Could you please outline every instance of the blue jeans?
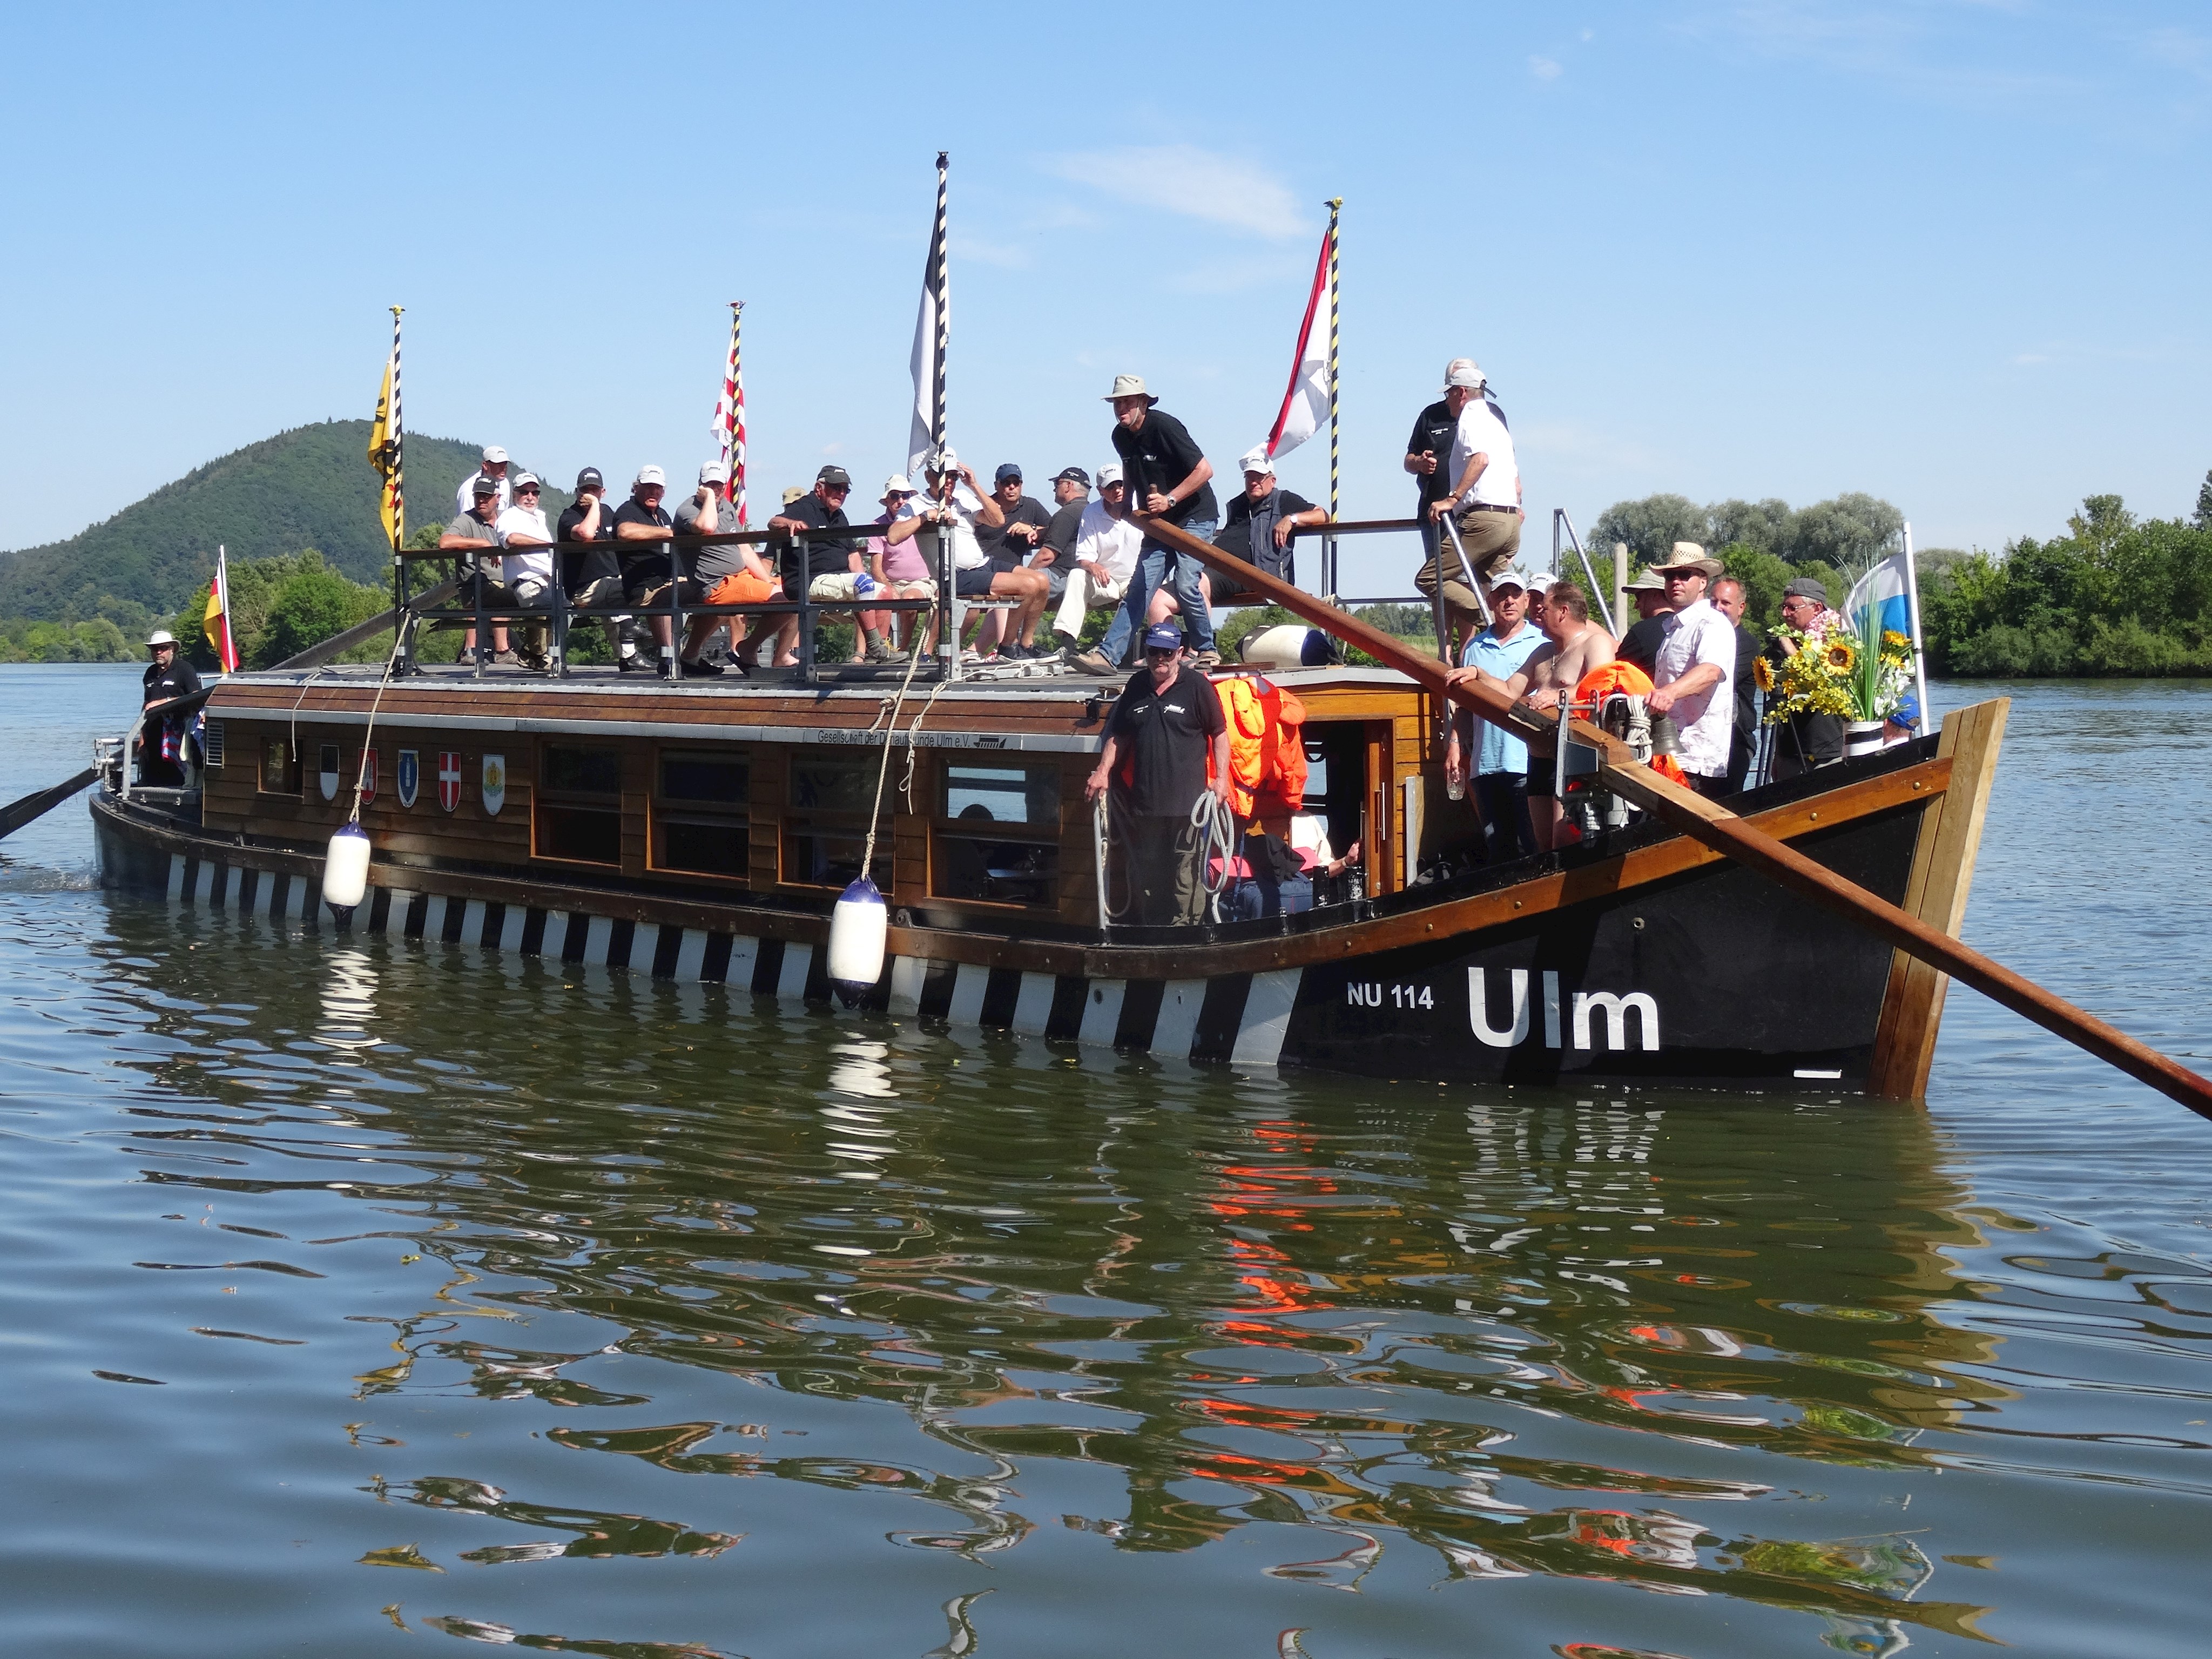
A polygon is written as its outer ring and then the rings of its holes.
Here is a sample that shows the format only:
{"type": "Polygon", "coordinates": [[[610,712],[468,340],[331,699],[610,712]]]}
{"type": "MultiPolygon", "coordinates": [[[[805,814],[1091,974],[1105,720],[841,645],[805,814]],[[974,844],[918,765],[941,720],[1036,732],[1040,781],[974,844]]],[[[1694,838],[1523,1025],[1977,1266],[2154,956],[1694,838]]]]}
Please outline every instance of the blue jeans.
{"type": "MultiPolygon", "coordinates": [[[[1163,546],[1147,542],[1121,606],[1097,648],[1109,662],[1119,665],[1127,652],[1132,634],[1141,629],[1154,592],[1168,575],[1170,560],[1174,561],[1174,592],[1182,609],[1185,629],[1194,652],[1214,649],[1214,630],[1198,583],[1201,570],[1195,562],[1178,557],[1163,546]]],[[[1209,542],[1218,528],[1218,520],[1193,520],[1182,526],[1188,533],[1209,542]]]]}

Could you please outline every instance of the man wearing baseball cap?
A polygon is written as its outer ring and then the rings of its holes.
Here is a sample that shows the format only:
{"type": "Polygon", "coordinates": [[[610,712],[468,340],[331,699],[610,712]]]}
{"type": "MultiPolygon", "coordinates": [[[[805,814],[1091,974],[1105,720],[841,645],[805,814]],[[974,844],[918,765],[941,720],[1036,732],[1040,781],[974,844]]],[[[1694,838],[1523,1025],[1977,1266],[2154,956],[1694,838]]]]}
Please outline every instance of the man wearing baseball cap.
{"type": "Polygon", "coordinates": [[[1169,623],[1148,628],[1144,638],[1146,665],[1129,679],[1107,720],[1101,759],[1086,782],[1086,798],[1096,802],[1117,781],[1124,792],[1114,799],[1128,832],[1121,838],[1137,923],[1153,926],[1196,924],[1203,917],[1205,892],[1200,868],[1200,832],[1192,821],[1193,805],[1209,788],[1218,802],[1228,800],[1231,759],[1225,714],[1211,681],[1184,659],[1182,631],[1169,623]],[[1214,763],[1210,781],[1206,769],[1209,748],[1214,763]]]}
{"type": "MultiPolygon", "coordinates": [[[[979,533],[979,541],[999,574],[1029,570],[1042,580],[1043,586],[1035,596],[1035,601],[1008,617],[998,652],[1000,658],[1018,660],[1049,653],[1031,649],[1036,622],[1046,604],[1065,589],[1065,577],[1052,571],[1052,559],[1030,562],[1041,548],[1052,520],[1040,502],[1024,494],[1022,468],[1009,461],[995,470],[993,498],[1001,511],[1001,524],[979,533]]],[[[985,624],[987,629],[996,626],[995,619],[985,624]]]]}
{"type": "MultiPolygon", "coordinates": [[[[561,577],[569,604],[574,607],[610,608],[622,605],[624,596],[618,561],[613,544],[613,509],[606,505],[604,475],[596,467],[585,467],[577,475],[573,500],[556,522],[556,540],[561,550],[561,577]]],[[[637,653],[635,620],[626,614],[604,617],[603,625],[621,673],[647,672],[651,665],[637,653]]]]}
{"type": "Polygon", "coordinates": [[[1458,562],[1462,548],[1479,586],[1494,572],[1510,565],[1518,551],[1523,520],[1520,481],[1512,440],[1501,416],[1484,396],[1487,383],[1480,369],[1468,359],[1455,359],[1448,368],[1443,399],[1455,420],[1445,490],[1428,504],[1427,516],[1437,523],[1435,552],[1416,576],[1415,586],[1425,597],[1433,597],[1440,586],[1455,632],[1472,633],[1479,623],[1480,609],[1458,562]],[[1458,531],[1459,548],[1454,548],[1442,521],[1449,515],[1458,531]]]}
{"type": "MultiPolygon", "coordinates": [[[[1106,398],[1115,414],[1111,440],[1125,470],[1133,510],[1164,519],[1201,540],[1210,540],[1218,527],[1219,510],[1212,485],[1213,469],[1182,422],[1157,410],[1158,397],[1149,393],[1141,376],[1117,375],[1106,398]]],[[[1153,593],[1165,580],[1172,582],[1199,665],[1212,667],[1220,662],[1198,567],[1147,537],[1136,575],[1099,649],[1110,661],[1126,648],[1133,634],[1146,622],[1153,593]]]]}
{"type": "MultiPolygon", "coordinates": [[[[1249,451],[1239,461],[1244,489],[1230,501],[1224,526],[1214,543],[1224,550],[1287,583],[1296,585],[1292,537],[1297,529],[1325,524],[1328,514],[1291,490],[1279,485],[1272,460],[1264,445],[1249,451]]],[[[1245,589],[1231,577],[1217,574],[1209,577],[1211,603],[1225,604],[1245,594],[1245,589]]]]}
{"type": "Polygon", "coordinates": [[[508,477],[509,457],[502,447],[492,446],[483,448],[479,470],[462,480],[456,492],[456,513],[468,513],[474,505],[474,485],[480,480],[489,479],[495,484],[499,510],[503,510],[511,504],[512,497],[508,477]]]}
{"type": "MultiPolygon", "coordinates": [[[[699,467],[694,494],[676,508],[672,524],[677,537],[735,534],[739,528],[737,508],[728,497],[729,468],[718,459],[699,467]]],[[[764,578],[771,574],[767,563],[750,549],[734,543],[684,550],[684,571],[696,581],[702,603],[725,579],[744,570],[764,578]]],[[[718,677],[724,672],[720,665],[704,660],[702,654],[708,643],[726,624],[731,626],[731,655],[744,670],[746,619],[708,614],[691,618],[678,659],[678,673],[686,678],[718,677]]]]}
{"type": "MultiPolygon", "coordinates": [[[[479,474],[470,482],[471,507],[449,520],[439,540],[440,550],[462,553],[459,601],[473,606],[480,592],[484,605],[495,606],[505,602],[496,524],[502,482],[479,474]]],[[[493,663],[512,664],[517,660],[509,648],[507,629],[502,621],[492,623],[493,663]]],[[[472,661],[479,645],[473,623],[466,627],[457,661],[472,661]]]]}
{"type": "MultiPolygon", "coordinates": [[[[1064,467],[1052,480],[1055,505],[1042,539],[1042,548],[1032,562],[1033,565],[1063,571],[1067,568],[1090,498],[1091,481],[1085,469],[1073,465],[1064,467]]],[[[1056,599],[1064,592],[1065,580],[1054,583],[1052,597],[1056,599]]]]}
{"type": "Polygon", "coordinates": [[[1127,519],[1128,493],[1121,465],[1116,462],[1102,468],[1099,477],[1100,500],[1085,507],[1067,563],[1067,585],[1054,623],[1063,661],[1079,672],[1105,677],[1116,673],[1120,665],[1100,651],[1081,652],[1079,643],[1086,611],[1116,606],[1135,572],[1142,548],[1143,536],[1127,519]]]}
{"type": "MultiPolygon", "coordinates": [[[[635,477],[629,498],[615,511],[613,526],[627,602],[644,611],[669,603],[671,586],[676,586],[678,603],[697,603],[699,593],[696,579],[678,574],[672,583],[670,551],[664,544],[675,536],[672,518],[662,504],[666,485],[665,471],[657,465],[646,465],[635,477]]],[[[671,617],[665,611],[649,616],[649,624],[658,647],[657,674],[671,680],[678,677],[671,617]]]]}

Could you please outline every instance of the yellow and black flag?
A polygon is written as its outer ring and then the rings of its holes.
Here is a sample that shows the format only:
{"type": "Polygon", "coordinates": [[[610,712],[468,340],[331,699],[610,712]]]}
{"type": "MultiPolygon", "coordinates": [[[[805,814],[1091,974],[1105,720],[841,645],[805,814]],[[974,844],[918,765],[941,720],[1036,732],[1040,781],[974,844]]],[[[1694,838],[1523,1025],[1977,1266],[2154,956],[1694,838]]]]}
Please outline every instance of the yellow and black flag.
{"type": "Polygon", "coordinates": [[[368,442],[368,459],[382,478],[379,499],[379,513],[386,537],[396,555],[405,532],[403,473],[403,435],[401,417],[400,327],[401,307],[392,307],[395,332],[368,442]]]}

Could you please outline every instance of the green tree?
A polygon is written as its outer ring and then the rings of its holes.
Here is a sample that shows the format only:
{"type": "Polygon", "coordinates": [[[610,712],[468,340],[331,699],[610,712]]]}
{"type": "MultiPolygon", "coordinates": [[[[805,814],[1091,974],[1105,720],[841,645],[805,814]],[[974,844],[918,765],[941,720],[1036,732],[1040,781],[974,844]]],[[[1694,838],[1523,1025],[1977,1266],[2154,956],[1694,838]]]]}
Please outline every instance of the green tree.
{"type": "Polygon", "coordinates": [[[1686,540],[1704,544],[1711,532],[1706,511],[1680,494],[1657,494],[1638,501],[1616,502],[1597,518],[1586,541],[1595,562],[1608,558],[1615,543],[1626,543],[1630,548],[1632,566],[1640,567],[1664,561],[1675,541],[1686,540]]]}
{"type": "Polygon", "coordinates": [[[2209,471],[2200,488],[2197,497],[2194,523],[2196,528],[2202,530],[2212,530],[2212,471],[2209,471]]]}
{"type": "Polygon", "coordinates": [[[1899,545],[1904,522],[1903,514],[1892,504],[1862,492],[1850,492],[1791,513],[1773,550],[1792,564],[1822,563],[1844,571],[1864,569],[1899,545]]]}

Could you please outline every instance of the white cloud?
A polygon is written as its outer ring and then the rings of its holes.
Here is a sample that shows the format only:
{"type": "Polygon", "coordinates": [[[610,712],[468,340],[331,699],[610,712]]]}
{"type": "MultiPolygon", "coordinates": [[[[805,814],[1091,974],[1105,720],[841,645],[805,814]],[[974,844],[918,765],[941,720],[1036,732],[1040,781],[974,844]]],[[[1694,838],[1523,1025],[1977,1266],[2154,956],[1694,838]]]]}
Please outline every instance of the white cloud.
{"type": "Polygon", "coordinates": [[[1298,237],[1308,230],[1308,222],[1287,185],[1257,164],[1186,144],[1077,152],[1046,159],[1044,167],[1057,176],[1092,187],[1119,200],[1273,240],[1298,237]]]}
{"type": "Polygon", "coordinates": [[[1558,78],[1562,74],[1562,66],[1556,61],[1544,57],[1533,55],[1528,58],[1528,66],[1532,75],[1540,81],[1550,81],[1558,78]]]}

